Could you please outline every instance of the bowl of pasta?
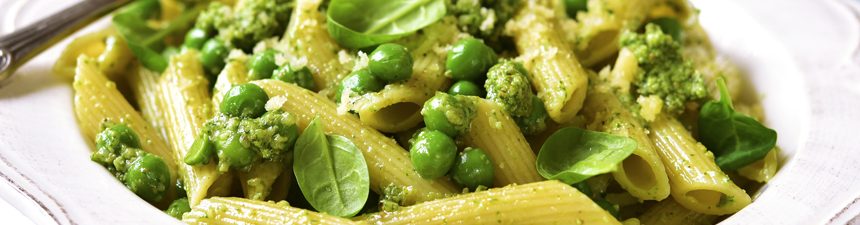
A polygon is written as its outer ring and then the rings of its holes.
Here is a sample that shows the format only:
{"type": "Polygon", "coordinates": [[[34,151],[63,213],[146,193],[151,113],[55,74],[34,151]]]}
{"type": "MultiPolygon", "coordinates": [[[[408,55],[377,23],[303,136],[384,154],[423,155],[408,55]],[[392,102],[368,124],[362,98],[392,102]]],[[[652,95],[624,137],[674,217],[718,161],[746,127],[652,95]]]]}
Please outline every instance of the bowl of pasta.
{"type": "MultiPolygon", "coordinates": [[[[860,70],[860,3],[844,0],[813,2],[795,1],[582,0],[492,1],[466,0],[383,1],[317,0],[247,0],[229,1],[134,0],[33,59],[0,88],[0,196],[38,224],[643,224],[842,224],[858,222],[860,186],[853,125],[860,125],[856,75],[860,70]]],[[[43,1],[11,1],[0,26],[3,33],[66,5],[43,1]]]]}

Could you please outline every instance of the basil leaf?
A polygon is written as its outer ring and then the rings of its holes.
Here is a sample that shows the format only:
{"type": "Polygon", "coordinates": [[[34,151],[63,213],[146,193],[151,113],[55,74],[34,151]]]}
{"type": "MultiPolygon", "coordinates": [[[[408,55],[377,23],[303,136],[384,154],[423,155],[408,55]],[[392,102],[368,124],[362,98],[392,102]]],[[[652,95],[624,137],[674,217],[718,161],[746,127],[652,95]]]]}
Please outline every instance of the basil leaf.
{"type": "Polygon", "coordinates": [[[557,131],[548,138],[541,148],[537,158],[537,169],[540,175],[547,179],[556,179],[568,184],[575,184],[596,175],[614,171],[619,163],[629,156],[637,146],[636,141],[629,138],[600,132],[590,131],[574,127],[567,127],[557,131]]]}
{"type": "Polygon", "coordinates": [[[388,42],[410,34],[435,22],[447,14],[444,0],[366,0],[362,1],[348,0],[332,0],[327,11],[327,25],[330,35],[342,46],[353,49],[364,48],[388,42]]]}
{"type": "Polygon", "coordinates": [[[138,0],[118,10],[112,19],[112,23],[119,33],[126,41],[130,50],[146,68],[159,72],[163,72],[166,69],[168,62],[167,58],[160,53],[165,47],[164,41],[167,36],[190,26],[201,9],[199,6],[186,11],[175,19],[169,22],[168,25],[161,29],[154,29],[147,24],[147,21],[155,17],[160,10],[160,4],[158,0],[138,0]]]}
{"type": "Polygon", "coordinates": [[[350,217],[356,215],[362,208],[367,200],[370,188],[368,168],[361,152],[349,139],[341,136],[325,136],[318,118],[313,120],[299,137],[295,146],[293,170],[298,184],[304,196],[314,209],[329,214],[342,217],[350,217]]]}
{"type": "Polygon", "coordinates": [[[715,161],[720,168],[727,171],[733,171],[748,165],[765,157],[769,151],[775,147],[777,136],[776,131],[766,127],[751,117],[735,111],[732,104],[724,79],[720,78],[717,82],[720,90],[720,101],[708,101],[700,110],[698,129],[701,143],[715,154],[715,161]]]}

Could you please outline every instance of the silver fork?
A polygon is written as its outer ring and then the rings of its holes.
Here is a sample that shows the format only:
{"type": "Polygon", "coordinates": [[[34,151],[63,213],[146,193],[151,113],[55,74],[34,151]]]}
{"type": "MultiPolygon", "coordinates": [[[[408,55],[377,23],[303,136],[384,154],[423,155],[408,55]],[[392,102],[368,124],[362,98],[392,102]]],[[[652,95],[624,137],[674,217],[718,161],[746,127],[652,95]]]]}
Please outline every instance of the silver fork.
{"type": "Polygon", "coordinates": [[[0,37],[0,83],[10,78],[16,69],[33,57],[75,31],[85,26],[120,6],[129,2],[129,0],[85,0],[56,13],[35,23],[29,25],[10,34],[0,37]]]}

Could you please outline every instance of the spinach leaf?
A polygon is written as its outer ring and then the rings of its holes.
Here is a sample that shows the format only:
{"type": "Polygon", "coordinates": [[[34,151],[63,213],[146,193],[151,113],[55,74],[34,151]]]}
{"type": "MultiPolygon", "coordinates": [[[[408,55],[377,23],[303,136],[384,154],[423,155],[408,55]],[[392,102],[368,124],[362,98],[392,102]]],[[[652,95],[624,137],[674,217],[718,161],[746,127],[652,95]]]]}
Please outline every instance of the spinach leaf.
{"type": "Polygon", "coordinates": [[[370,188],[368,168],[361,152],[349,139],[341,136],[325,135],[318,118],[313,120],[298,138],[295,148],[293,169],[299,187],[305,197],[314,209],[329,214],[342,217],[350,217],[356,215],[362,208],[367,200],[370,188]]]}
{"type": "Polygon", "coordinates": [[[537,158],[537,169],[540,175],[548,179],[556,179],[568,184],[575,184],[596,175],[614,171],[619,163],[629,156],[637,146],[636,141],[630,138],[599,132],[590,131],[574,127],[567,127],[557,131],[548,138],[541,148],[537,158]]]}
{"type": "Polygon", "coordinates": [[[444,0],[366,0],[362,1],[348,0],[332,0],[327,11],[327,25],[329,33],[342,46],[353,49],[364,48],[388,42],[410,34],[435,22],[447,14],[444,0]]]}
{"type": "Polygon", "coordinates": [[[157,16],[160,9],[160,4],[158,0],[138,0],[118,10],[112,19],[112,23],[119,33],[126,41],[131,51],[146,68],[156,71],[162,72],[166,69],[168,62],[167,58],[160,53],[165,47],[164,41],[167,36],[181,30],[188,28],[192,23],[201,9],[199,6],[186,11],[175,19],[171,21],[164,27],[160,29],[153,28],[146,22],[157,16]]]}
{"type": "Polygon", "coordinates": [[[698,122],[698,129],[701,143],[715,154],[715,161],[720,168],[727,171],[733,171],[750,164],[765,157],[775,146],[777,135],[776,131],[766,127],[751,117],[735,111],[724,80],[720,78],[717,82],[720,92],[720,101],[708,101],[700,110],[698,122]]]}

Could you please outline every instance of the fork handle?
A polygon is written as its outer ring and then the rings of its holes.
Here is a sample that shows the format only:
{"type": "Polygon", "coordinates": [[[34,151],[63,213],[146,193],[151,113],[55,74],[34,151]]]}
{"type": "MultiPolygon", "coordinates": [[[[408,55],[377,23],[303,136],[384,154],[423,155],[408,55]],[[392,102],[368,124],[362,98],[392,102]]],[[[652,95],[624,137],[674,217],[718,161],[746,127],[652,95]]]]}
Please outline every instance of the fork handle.
{"type": "Polygon", "coordinates": [[[56,43],[75,31],[85,26],[118,7],[128,2],[128,0],[85,0],[76,4],[39,21],[17,30],[7,35],[0,37],[0,82],[7,80],[14,72],[17,68],[25,63],[34,56],[56,43]]]}

